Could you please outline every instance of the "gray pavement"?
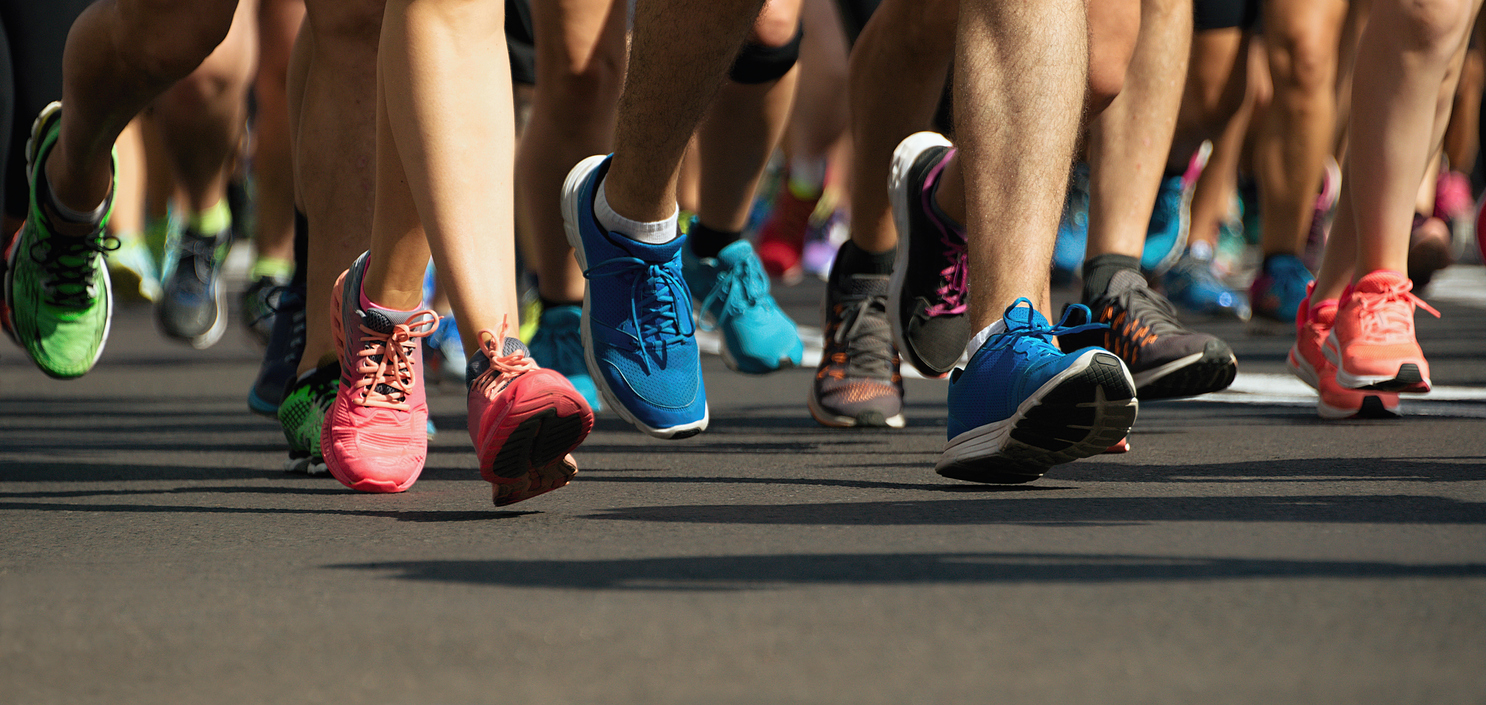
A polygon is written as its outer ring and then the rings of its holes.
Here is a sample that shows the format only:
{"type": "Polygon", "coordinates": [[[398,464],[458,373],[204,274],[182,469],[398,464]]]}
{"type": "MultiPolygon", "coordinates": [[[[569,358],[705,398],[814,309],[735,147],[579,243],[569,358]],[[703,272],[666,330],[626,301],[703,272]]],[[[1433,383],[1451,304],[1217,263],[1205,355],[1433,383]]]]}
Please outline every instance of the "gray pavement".
{"type": "MultiPolygon", "coordinates": [[[[459,389],[430,393],[439,434],[420,483],[402,496],[358,496],[330,480],[283,475],[279,430],[245,409],[259,354],[235,326],[218,346],[203,353],[159,339],[146,308],[121,309],[104,360],[84,380],[46,380],[9,344],[0,353],[0,703],[836,703],[1069,702],[1127,703],[1486,703],[1486,307],[1473,301],[1481,268],[1462,268],[1436,320],[1420,314],[1420,332],[1443,394],[1404,420],[1322,423],[1283,381],[1284,336],[1248,336],[1239,323],[1205,322],[1238,350],[1243,373],[1236,391],[1204,400],[1144,404],[1129,453],[1076,461],[1025,487],[988,487],[943,480],[930,470],[943,440],[943,382],[908,379],[908,428],[891,432],[825,430],[811,421],[803,404],[811,370],[747,379],[705,359],[714,423],[705,435],[680,442],[653,441],[606,414],[578,455],[582,471],[573,486],[499,512],[491,504],[466,437],[459,389]]],[[[818,281],[778,293],[798,320],[817,325],[818,281]]]]}

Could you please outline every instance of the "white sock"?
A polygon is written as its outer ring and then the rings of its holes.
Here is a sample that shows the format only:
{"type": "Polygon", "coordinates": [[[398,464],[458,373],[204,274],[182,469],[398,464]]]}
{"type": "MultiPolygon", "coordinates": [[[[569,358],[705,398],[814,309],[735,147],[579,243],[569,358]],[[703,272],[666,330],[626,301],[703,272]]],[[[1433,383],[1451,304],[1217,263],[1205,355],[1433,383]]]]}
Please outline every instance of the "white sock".
{"type": "Polygon", "coordinates": [[[668,243],[680,235],[677,226],[678,220],[679,208],[667,218],[656,222],[644,222],[631,220],[616,213],[609,204],[606,198],[606,175],[604,180],[600,182],[595,196],[594,211],[596,220],[605,230],[616,233],[647,244],[658,245],[668,243]]]}
{"type": "Polygon", "coordinates": [[[994,322],[974,335],[970,340],[966,349],[966,355],[967,359],[975,354],[987,341],[991,336],[1006,332],[1006,326],[1003,319],[999,319],[994,322]]]}

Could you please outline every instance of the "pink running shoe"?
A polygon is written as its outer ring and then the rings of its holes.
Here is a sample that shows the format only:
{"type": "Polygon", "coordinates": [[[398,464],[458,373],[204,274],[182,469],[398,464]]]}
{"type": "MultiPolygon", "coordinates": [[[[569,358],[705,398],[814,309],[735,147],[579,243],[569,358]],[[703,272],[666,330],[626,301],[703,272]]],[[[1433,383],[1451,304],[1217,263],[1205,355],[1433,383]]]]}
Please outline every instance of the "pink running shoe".
{"type": "Polygon", "coordinates": [[[1316,199],[1302,259],[1309,270],[1315,272],[1319,270],[1325,244],[1328,238],[1334,218],[1336,205],[1339,199],[1342,176],[1340,168],[1334,158],[1328,156],[1325,164],[1320,192],[1316,199]]]}
{"type": "Polygon", "coordinates": [[[1476,206],[1472,193],[1470,177],[1462,172],[1441,169],[1437,178],[1434,210],[1433,215],[1448,223],[1469,218],[1474,213],[1476,206]]]}
{"type": "Polygon", "coordinates": [[[422,380],[422,340],[434,331],[440,317],[428,310],[406,312],[361,305],[362,282],[368,258],[364,253],[337,281],[333,295],[333,328],[342,371],[341,383],[335,399],[324,419],[320,447],[329,473],[346,486],[362,492],[389,493],[406,491],[416,480],[424,467],[427,449],[428,411],[422,380]]]}
{"type": "Polygon", "coordinates": [[[471,357],[468,367],[468,420],[470,436],[476,448],[482,477],[493,484],[494,505],[505,506],[563,487],[578,471],[571,453],[588,435],[594,423],[594,414],[585,399],[560,372],[539,368],[519,339],[506,337],[504,321],[499,335],[481,330],[481,352],[471,357]]]}
{"type": "Polygon", "coordinates": [[[1439,313],[1411,293],[1412,283],[1401,273],[1378,269],[1364,276],[1345,292],[1335,315],[1334,325],[1323,346],[1323,355],[1337,368],[1336,381],[1343,388],[1396,392],[1427,393],[1430,388],[1429,367],[1416,340],[1414,324],[1414,308],[1422,308],[1438,317],[1439,313]]]}
{"type": "Polygon", "coordinates": [[[781,180],[780,189],[768,218],[759,229],[757,252],[766,272],[788,284],[798,283],[803,277],[802,254],[810,219],[820,200],[819,194],[813,198],[800,198],[793,193],[786,177],[781,180]]]}
{"type": "Polygon", "coordinates": [[[1319,392],[1317,411],[1322,418],[1332,419],[1360,417],[1367,418],[1380,418],[1398,415],[1398,394],[1386,392],[1365,392],[1341,387],[1336,381],[1336,367],[1322,354],[1322,345],[1333,326],[1338,306],[1337,300],[1326,300],[1310,305],[1310,298],[1315,286],[1312,282],[1297,318],[1297,338],[1289,353],[1287,365],[1291,373],[1319,392]]]}

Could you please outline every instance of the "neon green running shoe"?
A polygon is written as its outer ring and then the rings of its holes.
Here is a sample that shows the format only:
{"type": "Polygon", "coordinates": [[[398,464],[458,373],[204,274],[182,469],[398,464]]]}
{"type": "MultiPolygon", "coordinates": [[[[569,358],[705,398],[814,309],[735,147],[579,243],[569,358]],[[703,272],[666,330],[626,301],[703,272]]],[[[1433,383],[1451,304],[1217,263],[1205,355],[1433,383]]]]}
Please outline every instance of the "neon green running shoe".
{"type": "Polygon", "coordinates": [[[289,446],[289,456],[284,467],[286,472],[303,473],[313,475],[324,474],[328,472],[320,447],[320,437],[324,416],[336,397],[341,377],[341,370],[338,360],[315,370],[290,383],[277,412],[282,429],[289,446]]]}
{"type": "Polygon", "coordinates": [[[111,212],[112,200],[105,203],[102,217],[93,233],[80,239],[53,234],[37,192],[48,187],[42,167],[59,134],[61,104],[55,102],[47,106],[33,124],[27,152],[30,193],[29,215],[7,252],[5,329],[45,374],[64,380],[86,375],[100,357],[109,328],[113,304],[110,281],[104,261],[104,253],[118,248],[118,241],[105,233],[104,227],[111,212]]]}

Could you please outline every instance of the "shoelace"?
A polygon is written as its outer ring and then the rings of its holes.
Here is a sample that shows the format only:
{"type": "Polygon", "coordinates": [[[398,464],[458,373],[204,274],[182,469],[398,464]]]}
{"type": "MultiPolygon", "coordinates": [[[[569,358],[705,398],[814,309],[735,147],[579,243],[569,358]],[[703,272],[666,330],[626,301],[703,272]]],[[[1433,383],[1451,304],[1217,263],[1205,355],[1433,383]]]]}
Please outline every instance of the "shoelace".
{"type": "Polygon", "coordinates": [[[538,364],[519,349],[507,355],[502,352],[508,326],[507,319],[503,317],[499,334],[486,330],[479,331],[481,351],[489,358],[490,365],[475,378],[471,387],[489,395],[499,391],[503,386],[526,372],[538,368],[538,364]]]}
{"type": "Polygon", "coordinates": [[[44,302],[55,306],[69,308],[85,308],[97,297],[97,282],[94,276],[94,258],[119,249],[121,242],[111,235],[106,235],[100,240],[90,236],[82,238],[67,238],[54,235],[34,241],[28,252],[30,258],[43,269],[40,285],[44,302]]]}
{"type": "Polygon", "coordinates": [[[757,265],[758,259],[749,256],[737,262],[729,269],[721,273],[718,280],[701,304],[701,311],[711,311],[715,303],[721,298],[722,306],[714,321],[702,320],[700,329],[708,331],[713,330],[717,322],[726,317],[754,307],[766,297],[768,290],[768,279],[761,267],[757,265]]]}
{"type": "Polygon", "coordinates": [[[951,148],[928,175],[925,188],[920,193],[922,209],[939,231],[942,255],[949,265],[939,271],[940,284],[935,293],[938,300],[924,311],[930,317],[962,314],[966,309],[965,296],[968,289],[968,271],[966,259],[966,240],[963,230],[957,230],[941,220],[932,203],[932,189],[927,187],[931,180],[937,180],[941,171],[956,151],[951,148]]]}
{"type": "Polygon", "coordinates": [[[416,339],[428,336],[437,324],[439,316],[431,311],[419,311],[402,324],[395,324],[390,332],[384,333],[372,329],[363,324],[359,326],[362,335],[362,349],[356,352],[359,377],[355,382],[356,392],[353,400],[362,406],[408,411],[407,396],[416,384],[417,372],[413,368],[412,354],[420,343],[416,339]]]}
{"type": "Polygon", "coordinates": [[[844,348],[843,352],[832,353],[831,360],[834,365],[846,367],[830,375],[840,379],[848,375],[863,377],[891,377],[894,373],[893,345],[882,330],[871,330],[865,325],[871,318],[869,311],[875,311],[880,318],[886,319],[887,295],[849,297],[838,305],[841,319],[832,336],[833,348],[844,348]]]}
{"type": "Polygon", "coordinates": [[[1414,307],[1421,308],[1439,318],[1440,313],[1417,296],[1411,293],[1412,284],[1404,278],[1378,294],[1365,295],[1358,297],[1363,335],[1372,338],[1385,338],[1394,333],[1408,330],[1412,327],[1414,307]]]}
{"type": "Polygon", "coordinates": [[[1020,338],[1037,337],[1050,346],[1052,337],[1105,329],[1109,327],[1106,323],[1092,322],[1092,316],[1088,308],[1080,303],[1067,306],[1058,324],[1050,325],[1038,321],[1030,314],[1036,308],[1028,298],[1022,297],[1013,302],[1006,310],[1003,317],[1006,327],[1005,335],[992,336],[988,344],[992,350],[1001,349],[1011,346],[1020,338]],[[1076,313],[1088,323],[1069,325],[1069,319],[1076,313]],[[1022,319],[1012,315],[1014,310],[1024,306],[1027,312],[1022,319]]]}
{"type": "Polygon", "coordinates": [[[630,318],[637,332],[627,335],[632,338],[646,373],[651,373],[651,356],[670,344],[683,342],[696,333],[690,310],[682,310],[681,302],[687,300],[689,293],[686,285],[679,276],[662,264],[654,264],[634,257],[618,257],[599,264],[584,272],[585,278],[592,279],[606,276],[631,277],[630,318]]]}

